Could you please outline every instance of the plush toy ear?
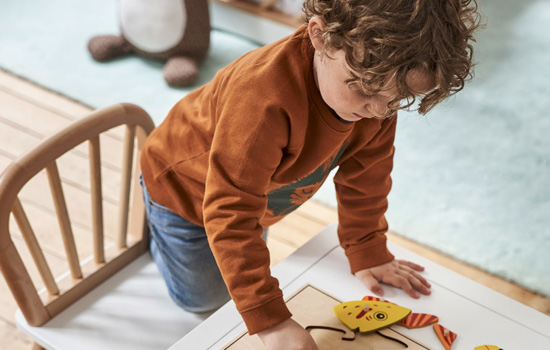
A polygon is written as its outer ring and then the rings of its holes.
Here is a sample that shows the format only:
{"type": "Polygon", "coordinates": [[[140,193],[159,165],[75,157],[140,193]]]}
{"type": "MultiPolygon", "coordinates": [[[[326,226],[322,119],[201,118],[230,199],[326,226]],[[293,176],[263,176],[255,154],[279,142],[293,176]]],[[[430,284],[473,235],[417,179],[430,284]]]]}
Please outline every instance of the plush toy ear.
{"type": "Polygon", "coordinates": [[[195,81],[199,74],[198,68],[198,64],[195,60],[188,57],[180,56],[176,56],[168,59],[168,60],[163,69],[163,75],[165,80],[170,86],[175,87],[180,87],[192,84],[195,81]]]}
{"type": "Polygon", "coordinates": [[[102,35],[100,36],[96,36],[90,39],[88,43],[88,49],[91,54],[92,58],[99,62],[103,62],[128,54],[132,52],[132,48],[125,38],[121,36],[109,35],[102,35]]]}

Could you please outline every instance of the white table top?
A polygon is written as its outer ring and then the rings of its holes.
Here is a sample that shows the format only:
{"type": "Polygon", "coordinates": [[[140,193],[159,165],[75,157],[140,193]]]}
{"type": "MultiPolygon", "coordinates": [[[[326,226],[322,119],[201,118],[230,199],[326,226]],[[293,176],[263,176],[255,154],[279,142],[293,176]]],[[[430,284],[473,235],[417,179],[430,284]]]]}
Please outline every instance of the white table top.
{"type": "MultiPolygon", "coordinates": [[[[409,297],[403,291],[385,285],[385,298],[397,304],[410,308],[414,312],[433,314],[439,317],[439,323],[459,335],[452,346],[453,350],[472,350],[479,345],[497,345],[506,350],[515,350],[534,349],[541,350],[550,349],[550,317],[515,301],[390,242],[388,247],[397,258],[411,260],[424,266],[426,270],[423,274],[432,285],[432,295],[415,300],[409,297]]],[[[338,244],[335,224],[326,228],[295,253],[273,268],[272,273],[278,280],[286,298],[308,282],[343,301],[359,300],[366,295],[373,295],[355,277],[350,274],[347,260],[342,249],[338,244]]],[[[229,302],[197,327],[173,345],[169,350],[200,349],[220,349],[246,329],[233,303],[229,302]]],[[[444,349],[431,327],[411,330],[400,327],[399,330],[433,349],[444,349]]]]}

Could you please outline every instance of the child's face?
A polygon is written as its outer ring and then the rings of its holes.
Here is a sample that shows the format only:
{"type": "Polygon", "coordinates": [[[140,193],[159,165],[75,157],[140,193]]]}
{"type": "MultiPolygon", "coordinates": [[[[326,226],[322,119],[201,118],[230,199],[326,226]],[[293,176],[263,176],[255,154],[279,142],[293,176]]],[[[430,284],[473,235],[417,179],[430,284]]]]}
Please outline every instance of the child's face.
{"type": "MultiPolygon", "coordinates": [[[[345,54],[343,51],[329,52],[329,57],[316,54],[314,58],[314,75],[317,86],[325,103],[330,107],[344,120],[353,122],[366,118],[383,118],[387,116],[386,113],[387,104],[397,96],[397,89],[395,85],[395,78],[387,82],[386,86],[378,93],[371,96],[367,96],[363,94],[359,87],[350,86],[346,81],[351,78],[350,71],[345,61],[345,54]]],[[[411,71],[407,77],[408,86],[419,94],[423,94],[428,92],[435,88],[432,77],[425,73],[418,71],[411,71]]]]}

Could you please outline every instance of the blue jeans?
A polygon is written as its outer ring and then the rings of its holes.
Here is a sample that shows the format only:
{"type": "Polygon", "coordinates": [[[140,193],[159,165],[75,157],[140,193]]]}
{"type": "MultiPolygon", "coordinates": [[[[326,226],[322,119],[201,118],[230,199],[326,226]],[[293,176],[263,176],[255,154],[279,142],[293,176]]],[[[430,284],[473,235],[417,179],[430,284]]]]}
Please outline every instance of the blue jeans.
{"type": "Polygon", "coordinates": [[[228,301],[230,297],[227,289],[208,243],[205,228],[189,222],[169,209],[155,202],[151,199],[143,182],[140,178],[142,186],[148,224],[150,231],[150,252],[167,285],[170,296],[178,306],[188,311],[197,313],[215,310],[228,301]]]}

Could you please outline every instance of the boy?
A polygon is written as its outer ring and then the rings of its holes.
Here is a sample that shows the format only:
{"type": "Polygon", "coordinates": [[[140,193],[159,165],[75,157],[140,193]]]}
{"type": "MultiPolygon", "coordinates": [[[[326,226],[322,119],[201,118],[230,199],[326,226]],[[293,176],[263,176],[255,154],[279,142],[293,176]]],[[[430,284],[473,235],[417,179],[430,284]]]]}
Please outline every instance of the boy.
{"type": "Polygon", "coordinates": [[[310,334],[292,320],[276,280],[270,275],[268,251],[263,236],[264,230],[310,198],[321,185],[332,168],[339,167],[334,179],[338,198],[339,238],[349,260],[351,270],[374,294],[383,295],[379,281],[399,287],[415,298],[430,294],[430,285],[419,273],[423,268],[410,262],[396,260],[386,247],[387,224],[384,217],[390,185],[397,110],[409,107],[419,98],[419,113],[425,113],[442,100],[463,88],[465,80],[471,77],[473,32],[478,25],[476,0],[306,0],[304,8],[308,22],[289,37],[249,53],[219,72],[212,81],[179,101],[162,124],[153,132],[146,143],[141,160],[147,213],[151,232],[151,252],[176,303],[188,311],[201,312],[215,309],[232,297],[251,335],[257,333],[268,349],[316,349],[310,334]]]}

